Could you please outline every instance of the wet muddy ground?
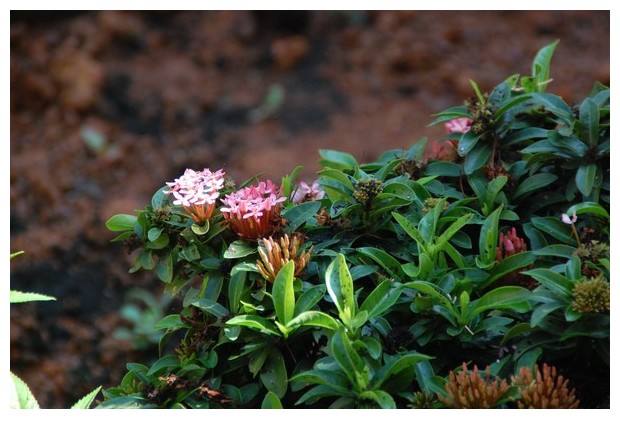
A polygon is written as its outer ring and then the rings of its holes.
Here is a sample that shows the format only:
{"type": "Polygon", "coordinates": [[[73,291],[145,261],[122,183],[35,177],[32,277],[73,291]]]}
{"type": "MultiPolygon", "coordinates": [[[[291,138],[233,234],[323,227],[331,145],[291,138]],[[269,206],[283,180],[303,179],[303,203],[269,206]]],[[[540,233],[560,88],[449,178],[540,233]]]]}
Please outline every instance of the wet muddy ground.
{"type": "Polygon", "coordinates": [[[119,384],[127,363],[156,356],[152,344],[135,335],[130,342],[116,337],[119,328],[133,326],[126,321],[128,294],[144,290],[160,301],[162,286],[151,274],[127,274],[131,260],[104,227],[105,220],[114,213],[130,213],[148,203],[153,192],[187,168],[223,168],[239,182],[257,173],[277,181],[299,164],[305,166],[303,178],[312,179],[318,168],[318,149],[325,148],[348,151],[361,161],[370,161],[387,149],[406,148],[423,136],[438,140],[444,130],[428,128],[432,114],[461,102],[472,95],[469,78],[486,91],[513,73],[527,74],[537,49],[560,38],[552,64],[553,83],[547,88],[573,103],[586,95],[596,80],[610,84],[610,20],[609,11],[431,12],[242,12],[13,12],[11,16],[10,250],[26,252],[11,261],[10,288],[54,295],[59,301],[12,305],[10,319],[10,369],[27,382],[43,408],[66,408],[97,386],[111,387],[119,384]]]}

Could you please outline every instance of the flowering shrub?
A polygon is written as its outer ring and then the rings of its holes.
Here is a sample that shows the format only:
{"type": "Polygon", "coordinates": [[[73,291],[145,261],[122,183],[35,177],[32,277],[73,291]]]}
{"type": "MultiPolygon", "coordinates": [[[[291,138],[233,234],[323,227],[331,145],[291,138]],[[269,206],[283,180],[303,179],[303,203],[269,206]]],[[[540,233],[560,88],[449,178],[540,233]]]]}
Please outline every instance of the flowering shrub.
{"type": "Polygon", "coordinates": [[[165,316],[156,326],[162,332],[159,358],[147,364],[131,363],[120,385],[106,390],[100,407],[275,408],[285,407],[384,408],[409,407],[526,407],[550,404],[571,407],[590,399],[603,406],[609,395],[609,142],[609,88],[598,84],[580,104],[571,106],[546,90],[554,44],[542,48],[534,59],[531,76],[513,75],[485,94],[472,81],[473,99],[437,114],[433,124],[444,124],[454,152],[450,157],[428,149],[424,138],[407,150],[390,150],[371,163],[360,164],[352,155],[334,150],[320,150],[322,168],[312,185],[296,181],[297,168],[278,185],[268,181],[235,187],[222,170],[189,171],[155,193],[150,204],[135,215],[120,214],[108,219],[107,226],[136,258],[131,270],[152,270],[171,292],[183,298],[183,309],[165,316]],[[552,364],[554,372],[536,376],[542,385],[507,384],[507,380],[532,378],[541,362],[552,364]],[[554,385],[555,369],[576,382],[570,393],[561,379],[554,385]],[[537,399],[544,393],[552,402],[537,399]]]}

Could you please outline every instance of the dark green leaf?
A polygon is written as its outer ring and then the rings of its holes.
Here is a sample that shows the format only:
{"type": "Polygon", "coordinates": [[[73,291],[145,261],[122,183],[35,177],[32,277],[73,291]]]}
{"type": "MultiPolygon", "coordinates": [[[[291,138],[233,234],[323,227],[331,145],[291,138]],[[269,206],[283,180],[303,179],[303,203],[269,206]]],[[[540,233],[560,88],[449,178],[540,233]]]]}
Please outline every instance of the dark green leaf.
{"type": "Polygon", "coordinates": [[[156,267],[156,273],[159,279],[163,282],[168,284],[172,282],[173,274],[173,260],[172,255],[168,253],[160,257],[156,267]]]}
{"type": "Polygon", "coordinates": [[[570,226],[564,223],[558,218],[546,217],[548,218],[532,217],[531,222],[536,228],[548,234],[555,239],[560,241],[566,244],[573,245],[576,243],[574,238],[572,236],[572,230],[570,226]]]}
{"type": "Polygon", "coordinates": [[[266,319],[259,316],[253,315],[241,315],[233,318],[225,322],[227,325],[236,326],[241,326],[249,328],[270,335],[279,336],[281,335],[274,323],[266,319]]]}
{"type": "Polygon", "coordinates": [[[471,130],[463,134],[458,144],[458,152],[459,156],[464,157],[475,147],[477,142],[479,141],[483,134],[476,134],[471,130]]]}
{"type": "Polygon", "coordinates": [[[236,240],[230,244],[224,254],[224,258],[229,259],[243,258],[244,257],[257,252],[257,247],[249,244],[247,241],[241,240],[236,240]]]}
{"type": "Polygon", "coordinates": [[[540,173],[529,177],[519,184],[513,195],[514,200],[522,196],[542,188],[546,187],[557,180],[558,176],[548,173],[540,173]]]}
{"type": "Polygon", "coordinates": [[[310,219],[317,213],[321,205],[321,201],[311,201],[296,205],[289,209],[282,212],[282,216],[288,221],[286,227],[289,232],[295,231],[304,223],[310,219]]]}
{"type": "Polygon", "coordinates": [[[235,315],[239,310],[241,300],[248,289],[246,282],[246,271],[239,271],[232,275],[229,281],[228,293],[229,307],[230,311],[235,315]]]}
{"type": "Polygon", "coordinates": [[[463,173],[461,165],[445,161],[435,161],[429,163],[426,168],[425,174],[434,176],[455,177],[460,177],[463,173]]]}
{"type": "Polygon", "coordinates": [[[504,276],[519,269],[527,266],[533,263],[536,259],[535,253],[529,252],[522,252],[510,256],[504,259],[494,266],[489,273],[489,277],[479,286],[483,287],[487,287],[504,276]]]}
{"type": "Polygon", "coordinates": [[[395,374],[418,363],[432,359],[432,357],[427,355],[413,352],[397,356],[379,370],[372,379],[371,388],[380,388],[385,381],[395,374]]]}
{"type": "Polygon", "coordinates": [[[360,307],[360,311],[368,311],[368,318],[371,318],[381,316],[393,306],[401,295],[402,288],[393,288],[390,280],[385,280],[378,285],[368,296],[360,307]]]}
{"type": "Polygon", "coordinates": [[[167,355],[162,357],[152,364],[146,375],[151,376],[156,374],[162,370],[167,370],[170,368],[179,368],[180,366],[179,358],[175,355],[167,355]]]}
{"type": "Polygon", "coordinates": [[[553,94],[539,93],[535,93],[531,95],[534,100],[544,106],[549,111],[555,115],[561,120],[563,124],[570,126],[574,119],[574,116],[571,109],[562,98],[553,94]]]}
{"type": "Polygon", "coordinates": [[[538,281],[544,286],[550,290],[557,293],[565,300],[571,300],[572,295],[573,283],[565,277],[547,268],[534,268],[534,269],[522,272],[523,274],[528,275],[538,281]]]}
{"type": "Polygon", "coordinates": [[[182,322],[179,314],[170,314],[163,318],[152,327],[156,330],[168,329],[172,329],[189,328],[189,326],[182,322]]]}
{"type": "Polygon", "coordinates": [[[198,300],[191,303],[191,305],[201,309],[202,310],[217,317],[218,318],[222,318],[227,316],[231,313],[223,306],[215,301],[205,298],[203,298],[198,300]]]}
{"type": "Polygon", "coordinates": [[[321,157],[319,161],[320,165],[326,166],[340,170],[354,170],[357,165],[356,159],[351,155],[347,153],[339,151],[333,150],[322,149],[318,151],[321,157]]]}
{"type": "Polygon", "coordinates": [[[603,207],[596,203],[592,202],[583,202],[574,205],[567,209],[565,213],[574,213],[578,215],[583,214],[591,214],[599,216],[609,220],[609,213],[603,207]]]}
{"type": "Polygon", "coordinates": [[[272,392],[280,399],[282,399],[286,393],[288,386],[288,377],[283,355],[276,349],[272,349],[260,373],[260,378],[263,384],[268,390],[272,392]]]}
{"type": "Polygon", "coordinates": [[[525,288],[517,286],[502,286],[489,291],[480,298],[471,303],[471,313],[472,317],[484,311],[495,309],[503,309],[508,308],[519,312],[523,307],[518,305],[526,302],[530,299],[531,292],[525,288]]]}
{"type": "Polygon", "coordinates": [[[295,307],[294,317],[298,315],[311,309],[315,305],[324,297],[326,290],[325,286],[321,285],[313,285],[300,296],[297,300],[295,307]]]}
{"type": "Polygon", "coordinates": [[[582,165],[578,168],[575,179],[577,187],[582,194],[586,197],[590,195],[594,186],[595,180],[599,167],[595,164],[589,164],[585,165],[582,165]]]}
{"type": "Polygon", "coordinates": [[[363,391],[368,384],[370,372],[363,360],[353,348],[347,336],[342,330],[338,330],[333,336],[330,343],[333,355],[339,365],[345,373],[347,377],[353,385],[359,391],[363,391]]]}
{"type": "Polygon", "coordinates": [[[582,139],[592,147],[598,144],[599,136],[599,123],[600,119],[599,108],[595,102],[590,98],[586,98],[580,106],[580,116],[581,133],[582,139]]]}
{"type": "MultiPolygon", "coordinates": [[[[390,276],[397,280],[402,280],[404,277],[404,273],[401,264],[393,257],[384,251],[383,250],[371,247],[361,247],[356,250],[363,255],[368,256],[386,270],[390,276]]],[[[395,213],[393,215],[396,217],[399,214],[395,213]]]]}

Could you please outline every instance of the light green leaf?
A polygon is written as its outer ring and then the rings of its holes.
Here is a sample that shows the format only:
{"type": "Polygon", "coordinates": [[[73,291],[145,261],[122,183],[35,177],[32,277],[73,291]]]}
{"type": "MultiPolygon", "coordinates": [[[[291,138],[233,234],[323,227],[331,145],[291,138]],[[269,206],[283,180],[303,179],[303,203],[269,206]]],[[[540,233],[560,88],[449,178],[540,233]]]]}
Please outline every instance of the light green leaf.
{"type": "Polygon", "coordinates": [[[277,336],[281,336],[281,335],[274,323],[262,317],[254,315],[240,315],[226,321],[226,325],[237,326],[241,326],[245,327],[267,334],[277,336]]]}
{"type": "Polygon", "coordinates": [[[117,214],[109,218],[106,222],[106,227],[111,231],[134,231],[134,226],[137,221],[137,216],[125,214],[117,214]]]}
{"type": "Polygon", "coordinates": [[[36,399],[25,382],[11,372],[12,386],[11,384],[9,393],[10,405],[10,409],[40,409],[39,405],[36,399]]]}
{"type": "Polygon", "coordinates": [[[277,320],[286,326],[293,317],[295,309],[295,295],[293,286],[294,278],[294,272],[295,268],[293,259],[284,265],[277,275],[273,284],[272,298],[276,314],[277,320]]]}
{"type": "Polygon", "coordinates": [[[286,327],[291,331],[301,326],[309,326],[320,327],[332,330],[338,329],[340,325],[338,323],[334,318],[327,314],[319,311],[309,310],[311,311],[306,311],[296,316],[289,321],[286,327]]]}
{"type": "Polygon", "coordinates": [[[281,402],[277,395],[270,391],[268,391],[263,400],[261,404],[261,409],[282,409],[283,407],[281,402]]]}
{"type": "Polygon", "coordinates": [[[25,292],[10,290],[10,304],[19,303],[23,303],[37,301],[45,301],[56,300],[56,298],[47,295],[36,293],[29,292],[25,292]]]}
{"type": "Polygon", "coordinates": [[[353,284],[351,276],[346,263],[345,255],[339,254],[327,268],[325,276],[325,281],[327,288],[329,294],[338,309],[341,319],[347,323],[351,321],[355,314],[355,304],[353,292],[353,284]]]}
{"type": "Polygon", "coordinates": [[[368,384],[370,372],[363,360],[353,348],[347,336],[342,330],[337,330],[331,340],[331,348],[334,357],[356,390],[360,392],[364,390],[368,384]]]}
{"type": "Polygon", "coordinates": [[[101,389],[102,387],[100,386],[82,398],[76,403],[70,408],[72,409],[89,409],[92,403],[101,389]]]}

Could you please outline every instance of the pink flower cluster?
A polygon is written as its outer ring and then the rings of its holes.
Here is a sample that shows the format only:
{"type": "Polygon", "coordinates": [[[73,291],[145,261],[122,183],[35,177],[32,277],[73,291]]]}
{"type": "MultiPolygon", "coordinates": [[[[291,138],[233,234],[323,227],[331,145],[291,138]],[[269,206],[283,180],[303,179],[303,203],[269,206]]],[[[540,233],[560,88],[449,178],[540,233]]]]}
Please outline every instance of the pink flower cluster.
{"type": "Polygon", "coordinates": [[[448,121],[444,124],[446,131],[453,133],[453,132],[460,133],[465,133],[469,131],[472,123],[472,119],[468,118],[458,118],[448,121]]]}
{"type": "Polygon", "coordinates": [[[217,199],[220,195],[219,190],[223,188],[224,184],[224,171],[221,169],[213,173],[207,168],[201,171],[197,171],[187,168],[183,175],[172,182],[166,182],[170,189],[163,191],[166,194],[172,194],[174,198],[173,204],[182,206],[195,222],[201,224],[210,218],[214,210],[217,199]]]}
{"type": "Polygon", "coordinates": [[[324,198],[325,194],[324,190],[321,189],[319,183],[315,180],[312,185],[308,185],[305,181],[301,181],[298,188],[296,188],[291,197],[291,201],[296,204],[299,204],[304,202],[318,200],[324,198]]]}
{"type": "MultiPolygon", "coordinates": [[[[458,144],[458,140],[450,139],[452,140],[438,141],[433,142],[429,147],[427,154],[428,159],[436,160],[455,161],[458,157],[457,148],[458,144]]],[[[465,133],[469,131],[473,120],[469,118],[456,118],[444,123],[444,126],[447,132],[452,133],[465,133]]]]}
{"type": "Polygon", "coordinates": [[[514,227],[505,235],[500,232],[499,241],[499,245],[496,250],[496,260],[500,261],[512,255],[525,252],[527,248],[525,241],[521,238],[517,236],[516,230],[514,227]]]}
{"type": "Polygon", "coordinates": [[[226,220],[232,228],[240,237],[253,240],[270,235],[275,228],[274,224],[278,217],[281,209],[281,203],[287,199],[280,196],[280,190],[269,180],[266,182],[261,182],[256,186],[253,185],[243,188],[236,192],[228,195],[221,200],[224,205],[220,210],[226,220]]]}

